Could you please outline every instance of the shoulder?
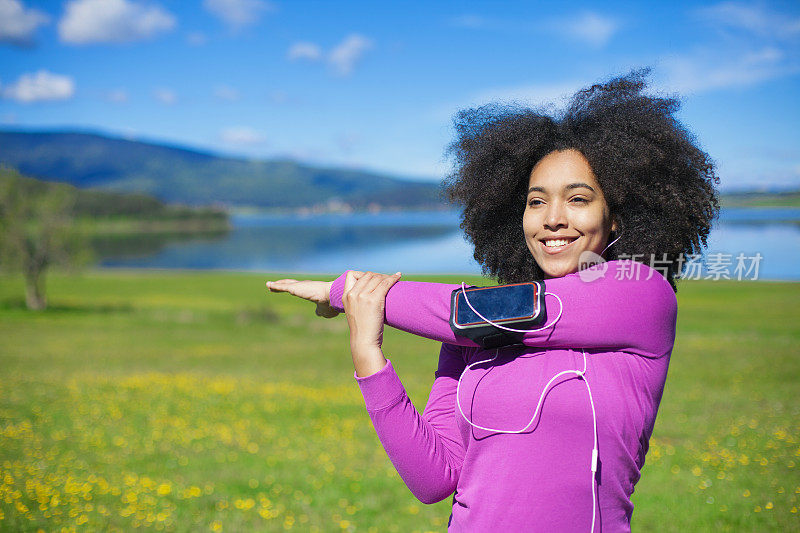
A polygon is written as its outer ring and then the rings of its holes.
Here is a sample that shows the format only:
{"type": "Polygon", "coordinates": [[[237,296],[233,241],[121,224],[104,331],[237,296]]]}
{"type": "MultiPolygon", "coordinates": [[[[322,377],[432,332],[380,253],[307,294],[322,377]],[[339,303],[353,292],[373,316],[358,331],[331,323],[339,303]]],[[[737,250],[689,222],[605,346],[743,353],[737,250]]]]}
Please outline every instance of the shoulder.
{"type": "Polygon", "coordinates": [[[590,278],[599,276],[618,291],[633,292],[660,300],[669,301],[676,301],[675,292],[669,282],[659,269],[654,268],[645,263],[628,259],[611,260],[601,265],[596,265],[576,274],[586,281],[590,278]],[[598,269],[597,273],[589,273],[594,269],[598,269]]]}
{"type": "Polygon", "coordinates": [[[675,292],[662,270],[653,267],[643,262],[627,259],[609,261],[609,263],[614,263],[615,275],[620,275],[626,279],[630,278],[651,290],[666,294],[672,298],[669,298],[675,300],[675,292]]]}
{"type": "Polygon", "coordinates": [[[643,309],[663,311],[668,315],[672,314],[677,305],[676,296],[668,280],[657,270],[644,263],[627,259],[620,259],[597,264],[558,278],[551,278],[544,280],[546,294],[551,294],[559,298],[566,297],[562,304],[587,309],[625,310],[633,313],[643,309]]]}
{"type": "Polygon", "coordinates": [[[601,305],[610,310],[624,311],[630,314],[641,314],[642,318],[672,320],[676,314],[677,300],[671,285],[659,270],[641,262],[628,259],[620,259],[598,264],[569,275],[573,291],[577,292],[576,298],[583,305],[601,305]]]}
{"type": "Polygon", "coordinates": [[[635,301],[630,302],[631,308],[639,310],[644,318],[674,325],[677,313],[677,300],[675,292],[669,282],[659,270],[644,263],[627,259],[608,261],[608,271],[606,275],[613,284],[620,297],[635,301]]]}

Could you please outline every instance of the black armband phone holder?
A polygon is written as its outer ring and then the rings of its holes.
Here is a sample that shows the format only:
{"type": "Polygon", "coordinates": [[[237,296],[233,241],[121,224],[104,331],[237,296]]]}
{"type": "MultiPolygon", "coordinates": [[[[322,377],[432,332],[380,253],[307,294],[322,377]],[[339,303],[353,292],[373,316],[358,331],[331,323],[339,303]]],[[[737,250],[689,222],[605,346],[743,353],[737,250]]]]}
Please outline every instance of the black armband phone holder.
{"type": "Polygon", "coordinates": [[[465,291],[461,288],[452,291],[450,323],[451,328],[456,335],[469,338],[484,348],[493,348],[521,343],[522,332],[507,331],[488,322],[484,318],[498,325],[518,330],[531,329],[543,323],[546,319],[545,302],[544,297],[545,287],[542,281],[485,287],[467,287],[465,291]]]}

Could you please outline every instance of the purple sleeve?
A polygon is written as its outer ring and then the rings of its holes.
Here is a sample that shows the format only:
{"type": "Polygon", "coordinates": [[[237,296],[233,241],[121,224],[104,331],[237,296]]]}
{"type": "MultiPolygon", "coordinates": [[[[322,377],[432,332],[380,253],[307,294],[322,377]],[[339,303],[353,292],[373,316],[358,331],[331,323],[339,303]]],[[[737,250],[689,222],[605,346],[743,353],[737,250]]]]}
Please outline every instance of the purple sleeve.
{"type": "Polygon", "coordinates": [[[454,406],[457,381],[465,365],[461,347],[443,344],[440,353],[439,369],[425,409],[422,416],[416,411],[389,360],[383,369],[369,376],[356,378],[362,392],[368,412],[378,436],[392,463],[412,493],[423,503],[435,503],[449,496],[455,490],[464,456],[464,447],[456,424],[454,406]]]}
{"type": "MultiPolygon", "coordinates": [[[[534,347],[604,349],[629,352],[649,357],[660,357],[670,352],[674,342],[677,301],[669,282],[657,271],[644,264],[627,260],[621,260],[595,266],[590,269],[605,269],[603,275],[592,281],[583,281],[588,277],[575,273],[545,281],[546,294],[547,324],[551,324],[559,312],[559,298],[564,307],[561,316],[553,326],[536,332],[528,332],[523,335],[523,344],[534,347]]],[[[386,324],[401,330],[446,343],[474,347],[475,342],[454,334],[449,325],[451,291],[461,285],[405,281],[398,281],[388,292],[385,306],[386,324]]],[[[334,280],[330,293],[331,306],[343,312],[342,297],[346,272],[334,280]]]]}

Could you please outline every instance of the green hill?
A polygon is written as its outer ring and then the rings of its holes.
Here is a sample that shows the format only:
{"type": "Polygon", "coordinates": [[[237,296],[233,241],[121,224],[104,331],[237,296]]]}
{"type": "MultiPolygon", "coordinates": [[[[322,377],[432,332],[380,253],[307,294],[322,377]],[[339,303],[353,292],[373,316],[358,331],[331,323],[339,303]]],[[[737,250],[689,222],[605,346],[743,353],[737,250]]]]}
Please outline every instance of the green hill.
{"type": "Polygon", "coordinates": [[[721,198],[722,207],[800,207],[800,190],[786,190],[782,191],[745,191],[723,194],[721,198]]]}
{"type": "Polygon", "coordinates": [[[20,173],[46,180],[66,182],[82,188],[90,187],[116,191],[147,193],[163,201],[199,205],[251,206],[265,208],[321,207],[346,204],[358,210],[373,204],[388,208],[434,208],[443,206],[437,184],[413,182],[359,170],[314,167],[287,160],[249,160],[224,157],[183,148],[109,137],[90,133],[10,131],[0,131],[0,163],[19,169],[20,173]]]}
{"type": "MultiPolygon", "coordinates": [[[[167,204],[151,195],[140,193],[123,193],[93,189],[82,189],[69,185],[74,192],[73,216],[84,223],[90,223],[95,226],[119,226],[121,222],[132,222],[152,224],[156,222],[173,222],[188,226],[191,223],[225,228],[229,227],[228,214],[223,210],[211,207],[192,207],[183,205],[167,204]]],[[[52,181],[46,181],[19,174],[16,170],[0,164],[0,182],[7,180],[17,180],[24,195],[39,195],[54,187],[63,186],[52,181]]]]}

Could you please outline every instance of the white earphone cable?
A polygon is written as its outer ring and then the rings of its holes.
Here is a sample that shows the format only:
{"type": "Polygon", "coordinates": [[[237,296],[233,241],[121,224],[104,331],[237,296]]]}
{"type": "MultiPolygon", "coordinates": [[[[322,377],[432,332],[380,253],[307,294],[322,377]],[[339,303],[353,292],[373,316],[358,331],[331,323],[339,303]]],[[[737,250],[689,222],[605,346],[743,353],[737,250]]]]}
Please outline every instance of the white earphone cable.
{"type": "MultiPolygon", "coordinates": [[[[556,379],[564,375],[573,374],[584,382],[588,393],[593,419],[593,444],[590,467],[591,473],[592,500],[593,504],[592,511],[591,533],[594,531],[597,510],[596,475],[598,460],[598,446],[597,417],[590,386],[585,376],[587,368],[587,358],[585,352],[582,348],[583,362],[583,370],[565,370],[558,373],[549,380],[542,391],[531,419],[523,428],[514,430],[507,430],[485,427],[474,423],[465,415],[460,402],[460,388],[462,380],[467,371],[480,364],[495,361],[499,355],[499,347],[495,353],[494,357],[472,363],[465,368],[458,380],[456,394],[456,404],[461,415],[468,424],[475,428],[495,433],[514,434],[519,434],[527,431],[536,419],[539,413],[544,397],[556,379]]],[[[462,282],[462,291],[466,302],[477,315],[486,322],[501,329],[516,332],[536,332],[552,327],[561,317],[563,310],[563,303],[559,296],[553,293],[545,292],[545,295],[551,295],[558,300],[560,307],[558,315],[551,323],[539,328],[531,330],[521,330],[505,327],[485,318],[472,306],[467,297],[464,282],[462,282]]]]}
{"type": "Polygon", "coordinates": [[[558,377],[569,374],[573,374],[584,382],[586,386],[592,411],[593,425],[593,443],[590,466],[591,476],[592,498],[593,505],[592,510],[592,520],[590,532],[593,533],[595,525],[597,506],[596,484],[595,479],[598,461],[598,440],[596,411],[590,386],[585,376],[587,365],[586,353],[582,349],[583,361],[583,370],[567,370],[559,372],[550,379],[543,389],[538,401],[532,417],[524,427],[516,430],[507,430],[482,426],[474,423],[465,415],[460,402],[460,385],[467,370],[471,370],[476,365],[493,361],[499,356],[499,347],[494,357],[469,364],[462,373],[457,383],[456,402],[460,414],[469,425],[475,428],[494,433],[517,434],[527,431],[536,419],[538,415],[544,398],[553,383],[558,377]]]}

